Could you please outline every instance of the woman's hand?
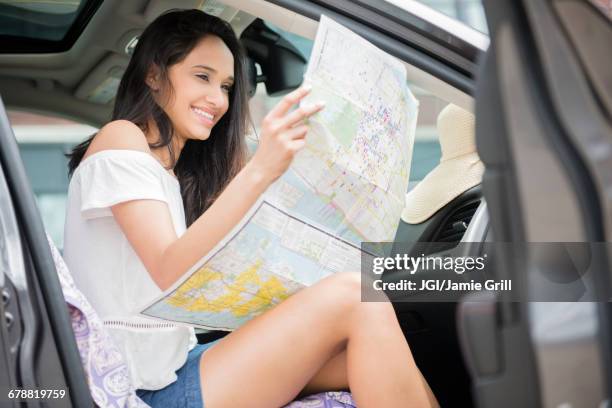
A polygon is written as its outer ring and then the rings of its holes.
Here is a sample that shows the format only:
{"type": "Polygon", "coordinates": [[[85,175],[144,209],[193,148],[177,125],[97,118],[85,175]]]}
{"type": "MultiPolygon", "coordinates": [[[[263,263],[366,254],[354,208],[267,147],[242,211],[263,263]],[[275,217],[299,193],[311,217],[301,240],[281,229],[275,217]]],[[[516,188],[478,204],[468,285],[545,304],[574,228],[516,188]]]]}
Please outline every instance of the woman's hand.
{"type": "Polygon", "coordinates": [[[323,102],[308,106],[302,106],[288,114],[290,108],[304,98],[310,91],[310,86],[302,86],[284,97],[266,116],[262,122],[260,143],[249,164],[252,171],[258,172],[265,181],[270,183],[282,175],[289,166],[294,156],[305,144],[305,137],[308,131],[308,126],[304,123],[305,119],[318,112],[324,107],[323,102]]]}

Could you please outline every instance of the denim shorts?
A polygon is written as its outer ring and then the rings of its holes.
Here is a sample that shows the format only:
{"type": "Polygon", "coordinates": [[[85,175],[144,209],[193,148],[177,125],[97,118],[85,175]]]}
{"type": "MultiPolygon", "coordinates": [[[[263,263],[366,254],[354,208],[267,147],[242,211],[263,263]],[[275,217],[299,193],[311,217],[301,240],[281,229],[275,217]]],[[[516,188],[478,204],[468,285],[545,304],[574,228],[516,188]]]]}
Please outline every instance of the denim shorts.
{"type": "Polygon", "coordinates": [[[137,396],[153,408],[161,407],[168,408],[204,408],[201,389],[200,374],[200,361],[202,353],[219,341],[217,340],[204,344],[198,344],[191,350],[188,353],[187,359],[184,365],[176,371],[177,379],[176,381],[159,390],[146,390],[140,389],[136,391],[137,396]]]}

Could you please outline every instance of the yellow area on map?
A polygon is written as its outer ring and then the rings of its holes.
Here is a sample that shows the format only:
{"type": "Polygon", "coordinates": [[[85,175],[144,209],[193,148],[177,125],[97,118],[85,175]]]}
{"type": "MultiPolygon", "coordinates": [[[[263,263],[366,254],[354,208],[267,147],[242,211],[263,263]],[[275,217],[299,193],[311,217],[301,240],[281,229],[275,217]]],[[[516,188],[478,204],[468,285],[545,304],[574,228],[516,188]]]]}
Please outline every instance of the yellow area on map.
{"type": "Polygon", "coordinates": [[[230,312],[237,318],[259,313],[290,296],[289,292],[278,277],[273,275],[266,279],[262,278],[259,272],[262,265],[262,261],[258,262],[237,275],[231,282],[224,282],[222,273],[205,266],[198,270],[171,295],[166,300],[168,305],[184,309],[194,313],[199,311],[216,313],[225,312],[230,312]],[[254,287],[258,288],[256,293],[250,293],[254,287]]]}

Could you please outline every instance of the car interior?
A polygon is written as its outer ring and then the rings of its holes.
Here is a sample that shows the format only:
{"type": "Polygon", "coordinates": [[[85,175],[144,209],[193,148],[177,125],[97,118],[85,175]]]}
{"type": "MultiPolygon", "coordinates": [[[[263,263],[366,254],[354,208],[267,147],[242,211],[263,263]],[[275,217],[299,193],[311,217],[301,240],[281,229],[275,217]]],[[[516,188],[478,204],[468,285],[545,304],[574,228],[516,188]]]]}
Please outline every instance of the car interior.
{"type": "MultiPolygon", "coordinates": [[[[71,10],[53,15],[34,7],[25,14],[30,26],[28,35],[41,34],[40,38],[23,37],[0,47],[0,94],[7,109],[52,116],[91,126],[90,131],[100,127],[108,120],[119,81],[142,29],[159,14],[171,8],[198,8],[229,21],[248,52],[250,82],[254,116],[272,107],[278,97],[299,86],[308,61],[309,49],[317,30],[318,20],[269,1],[257,0],[139,0],[126,2],[117,0],[75,2],[71,10]]],[[[457,302],[435,302],[427,303],[394,301],[399,321],[417,362],[442,406],[470,406],[474,405],[471,380],[459,339],[457,324],[457,302]]],[[[425,242],[444,243],[436,250],[449,252],[462,250],[465,255],[477,255],[481,246],[459,243],[485,243],[490,233],[489,220],[480,185],[476,185],[459,194],[423,222],[412,224],[401,220],[394,241],[404,243],[425,242]]],[[[435,117],[446,104],[450,103],[473,112],[473,96],[468,86],[456,86],[443,75],[442,61],[428,70],[405,59],[408,84],[416,96],[435,101],[431,112],[428,126],[417,124],[417,131],[431,135],[416,140],[412,174],[419,174],[418,178],[411,177],[411,188],[439,161],[439,146],[431,150],[431,144],[436,144],[435,117]],[[419,142],[423,147],[426,158],[419,158],[419,142]]],[[[74,143],[54,140],[44,155],[33,155],[31,146],[23,145],[22,158],[31,157],[36,163],[40,177],[48,180],[66,163],[62,155],[74,143]]],[[[15,24],[11,16],[23,11],[18,3],[6,4],[0,4],[0,27],[9,27],[15,24]]],[[[199,333],[198,340],[204,342],[223,336],[223,332],[199,333]]],[[[62,175],[56,190],[61,192],[67,188],[67,176],[62,175]]],[[[257,133],[258,119],[253,117],[253,134],[257,133]]],[[[46,184],[30,180],[33,187],[46,184]]],[[[373,36],[371,27],[362,31],[373,36]]],[[[338,22],[349,23],[345,17],[338,22]]]]}

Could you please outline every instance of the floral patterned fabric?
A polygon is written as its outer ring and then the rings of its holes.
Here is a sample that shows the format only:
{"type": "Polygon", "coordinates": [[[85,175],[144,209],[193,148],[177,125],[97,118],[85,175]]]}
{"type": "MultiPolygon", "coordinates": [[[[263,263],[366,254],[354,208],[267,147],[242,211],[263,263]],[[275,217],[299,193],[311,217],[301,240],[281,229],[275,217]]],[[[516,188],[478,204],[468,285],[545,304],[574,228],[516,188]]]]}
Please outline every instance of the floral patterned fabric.
{"type": "Polygon", "coordinates": [[[284,408],[356,408],[355,402],[354,402],[350,393],[346,392],[327,392],[323,393],[315,394],[293,402],[285,406],[284,408]]]}
{"type": "MultiPolygon", "coordinates": [[[[127,366],[119,350],[113,340],[105,329],[101,320],[88,301],[76,286],[61,255],[48,235],[47,236],[51,251],[71,320],[73,330],[93,400],[101,408],[142,408],[150,407],[137,396],[133,387],[127,366]]],[[[356,408],[350,393],[344,392],[326,392],[309,396],[285,406],[285,408],[356,408]]]]}
{"type": "Polygon", "coordinates": [[[100,408],[150,407],[137,397],[130,378],[128,368],[119,350],[113,340],[105,329],[98,315],[84,296],[75,285],[66,265],[59,252],[48,235],[47,236],[53,258],[70,315],[73,330],[93,400],[100,408]]]}

